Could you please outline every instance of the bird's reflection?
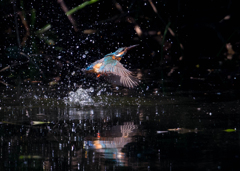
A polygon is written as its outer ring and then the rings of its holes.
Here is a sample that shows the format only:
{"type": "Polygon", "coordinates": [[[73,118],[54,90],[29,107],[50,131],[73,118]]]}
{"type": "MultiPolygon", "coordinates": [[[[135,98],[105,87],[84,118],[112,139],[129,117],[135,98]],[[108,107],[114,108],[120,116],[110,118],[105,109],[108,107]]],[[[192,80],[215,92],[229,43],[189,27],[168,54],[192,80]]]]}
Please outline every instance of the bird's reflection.
{"type": "Polygon", "coordinates": [[[87,152],[92,150],[100,154],[100,157],[106,159],[113,160],[119,164],[117,165],[122,165],[127,166],[126,158],[125,154],[121,151],[124,146],[129,143],[133,141],[132,136],[133,136],[138,132],[136,131],[138,127],[136,124],[135,126],[133,122],[126,122],[122,125],[113,126],[112,129],[102,133],[103,135],[102,137],[99,133],[97,138],[94,138],[90,140],[85,140],[84,143],[84,149],[86,149],[86,154],[87,152]]]}

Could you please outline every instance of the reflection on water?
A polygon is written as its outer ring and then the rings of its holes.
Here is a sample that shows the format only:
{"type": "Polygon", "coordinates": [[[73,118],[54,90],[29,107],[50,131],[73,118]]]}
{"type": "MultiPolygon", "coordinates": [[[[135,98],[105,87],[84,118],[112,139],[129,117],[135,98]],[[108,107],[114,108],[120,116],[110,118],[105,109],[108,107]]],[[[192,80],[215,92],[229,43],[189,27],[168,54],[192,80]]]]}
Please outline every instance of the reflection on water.
{"type": "Polygon", "coordinates": [[[101,158],[111,160],[115,162],[120,166],[128,166],[127,158],[123,152],[122,151],[122,150],[126,144],[133,142],[132,137],[132,136],[136,135],[138,126],[133,124],[133,122],[128,122],[121,125],[114,126],[109,130],[104,132],[104,136],[101,136],[98,132],[97,137],[92,140],[84,141],[84,148],[88,151],[93,149],[96,153],[100,154],[101,158]]]}
{"type": "Polygon", "coordinates": [[[159,170],[238,170],[239,168],[237,164],[240,157],[240,142],[239,137],[240,121],[238,101],[228,102],[219,102],[209,103],[193,100],[187,101],[183,98],[166,98],[152,100],[152,104],[132,105],[92,106],[86,106],[72,107],[59,104],[39,106],[33,105],[27,107],[15,106],[10,107],[4,106],[0,108],[0,170],[43,170],[159,170]]]}

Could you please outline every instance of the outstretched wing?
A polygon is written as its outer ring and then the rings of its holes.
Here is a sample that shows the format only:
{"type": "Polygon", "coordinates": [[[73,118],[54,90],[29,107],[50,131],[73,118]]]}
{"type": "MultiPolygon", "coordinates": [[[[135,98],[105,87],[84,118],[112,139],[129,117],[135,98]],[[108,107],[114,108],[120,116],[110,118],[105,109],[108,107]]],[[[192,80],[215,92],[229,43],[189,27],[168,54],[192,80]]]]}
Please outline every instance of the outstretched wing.
{"type": "Polygon", "coordinates": [[[131,88],[132,88],[138,85],[138,79],[131,75],[125,76],[121,76],[113,74],[107,74],[109,75],[105,77],[109,83],[111,83],[117,85],[126,87],[131,88]]]}
{"type": "Polygon", "coordinates": [[[107,61],[104,61],[104,64],[100,67],[99,72],[107,74],[108,78],[107,78],[109,82],[114,84],[123,86],[128,87],[133,87],[138,85],[138,79],[133,76],[132,75],[131,71],[127,70],[119,61],[108,58],[107,61]]]}
{"type": "Polygon", "coordinates": [[[104,64],[100,67],[99,72],[104,73],[110,73],[121,76],[128,75],[129,75],[132,73],[129,71],[125,68],[124,68],[122,64],[117,60],[112,59],[112,57],[105,57],[103,63],[104,64]]]}

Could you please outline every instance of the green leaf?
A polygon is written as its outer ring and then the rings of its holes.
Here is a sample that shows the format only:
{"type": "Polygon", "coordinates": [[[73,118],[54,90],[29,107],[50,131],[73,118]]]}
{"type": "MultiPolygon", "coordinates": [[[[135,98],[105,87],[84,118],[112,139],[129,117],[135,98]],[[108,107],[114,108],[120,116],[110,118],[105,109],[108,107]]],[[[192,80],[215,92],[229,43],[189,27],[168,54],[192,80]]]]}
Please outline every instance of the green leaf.
{"type": "Polygon", "coordinates": [[[38,34],[41,34],[45,32],[51,28],[51,24],[48,24],[46,25],[34,33],[38,34]]]}
{"type": "Polygon", "coordinates": [[[34,125],[39,125],[49,123],[51,122],[36,121],[32,121],[31,124],[34,125]]]}
{"type": "Polygon", "coordinates": [[[100,0],[89,0],[91,1],[87,1],[81,4],[67,12],[66,15],[68,16],[83,8],[86,6],[96,2],[100,0]]]}
{"type": "Polygon", "coordinates": [[[36,10],[34,9],[32,9],[31,14],[31,27],[33,30],[36,20],[36,10]]]}
{"type": "Polygon", "coordinates": [[[223,130],[226,132],[236,132],[236,129],[225,129],[227,130],[223,130]]]}
{"type": "Polygon", "coordinates": [[[42,157],[41,156],[33,155],[23,155],[19,156],[20,161],[21,160],[26,159],[41,159],[42,157]]]}

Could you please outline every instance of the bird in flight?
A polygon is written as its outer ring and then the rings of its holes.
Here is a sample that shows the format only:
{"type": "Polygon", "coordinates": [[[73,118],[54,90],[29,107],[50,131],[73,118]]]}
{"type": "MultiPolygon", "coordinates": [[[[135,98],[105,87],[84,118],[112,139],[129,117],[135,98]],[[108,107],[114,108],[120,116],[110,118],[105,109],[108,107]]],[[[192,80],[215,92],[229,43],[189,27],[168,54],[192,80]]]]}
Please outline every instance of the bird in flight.
{"type": "Polygon", "coordinates": [[[88,73],[96,73],[97,75],[97,77],[103,76],[111,83],[122,86],[130,88],[132,88],[138,85],[138,79],[132,75],[132,72],[126,69],[120,62],[121,58],[127,53],[127,51],[139,45],[131,45],[133,46],[119,48],[119,49],[112,53],[110,53],[106,55],[101,59],[96,61],[87,67],[85,70],[88,73]]]}

